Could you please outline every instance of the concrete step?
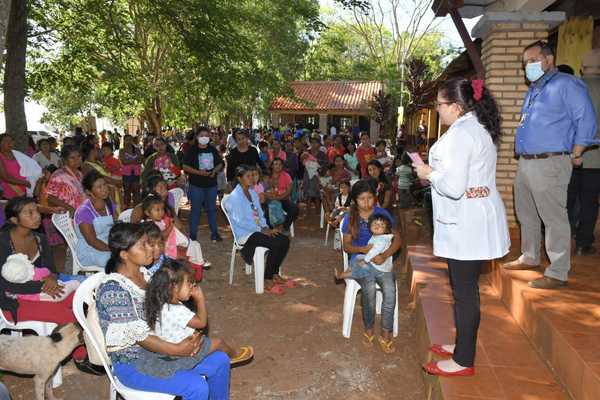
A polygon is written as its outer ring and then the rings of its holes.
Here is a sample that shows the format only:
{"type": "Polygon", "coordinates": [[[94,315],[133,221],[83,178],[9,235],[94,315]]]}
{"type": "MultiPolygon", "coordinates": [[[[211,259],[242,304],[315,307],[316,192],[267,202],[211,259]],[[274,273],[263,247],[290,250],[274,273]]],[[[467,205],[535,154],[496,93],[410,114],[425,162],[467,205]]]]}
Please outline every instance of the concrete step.
{"type": "Polygon", "coordinates": [[[540,276],[543,270],[519,271],[509,271],[502,269],[500,263],[494,263],[489,277],[493,287],[520,327],[530,339],[536,350],[553,370],[574,400],[596,400],[600,398],[600,256],[594,257],[574,257],[568,287],[560,290],[538,290],[529,288],[527,282],[540,276]]]}
{"type": "MultiPolygon", "coordinates": [[[[486,273],[480,281],[482,314],[475,365],[476,375],[468,378],[440,378],[423,373],[429,400],[482,400],[486,399],[509,400],[568,400],[570,397],[499,298],[498,294],[490,282],[489,277],[486,273]]],[[[430,247],[424,246],[410,246],[409,251],[409,280],[411,287],[411,292],[417,308],[417,338],[419,345],[418,353],[423,363],[435,359],[428,349],[432,343],[454,343],[454,328],[451,291],[448,281],[446,263],[432,256],[430,247]]]]}

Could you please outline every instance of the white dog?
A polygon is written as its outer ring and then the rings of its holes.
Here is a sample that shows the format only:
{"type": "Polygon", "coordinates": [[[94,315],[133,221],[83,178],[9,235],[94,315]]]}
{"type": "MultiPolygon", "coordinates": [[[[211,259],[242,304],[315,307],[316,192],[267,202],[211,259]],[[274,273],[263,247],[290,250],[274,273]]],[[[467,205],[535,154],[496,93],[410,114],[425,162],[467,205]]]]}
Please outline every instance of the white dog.
{"type": "Polygon", "coordinates": [[[80,330],[75,324],[71,323],[61,327],[49,336],[35,336],[17,337],[5,335],[0,335],[0,370],[4,370],[22,374],[34,375],[34,386],[35,400],[59,400],[54,397],[50,379],[56,371],[59,365],[81,342],[80,330]]]}

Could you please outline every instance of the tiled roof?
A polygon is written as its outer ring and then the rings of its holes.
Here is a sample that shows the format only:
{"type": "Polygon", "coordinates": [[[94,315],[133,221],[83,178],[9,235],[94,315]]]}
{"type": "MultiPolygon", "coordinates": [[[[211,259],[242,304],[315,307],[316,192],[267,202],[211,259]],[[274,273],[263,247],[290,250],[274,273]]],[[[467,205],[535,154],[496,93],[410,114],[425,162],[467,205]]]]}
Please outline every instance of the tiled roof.
{"type": "Polygon", "coordinates": [[[296,97],[302,101],[286,97],[279,97],[274,100],[270,107],[270,111],[316,111],[339,110],[365,110],[369,109],[369,104],[373,99],[373,95],[377,93],[382,87],[381,83],[377,81],[369,81],[365,82],[353,81],[297,81],[289,83],[296,97]]]}

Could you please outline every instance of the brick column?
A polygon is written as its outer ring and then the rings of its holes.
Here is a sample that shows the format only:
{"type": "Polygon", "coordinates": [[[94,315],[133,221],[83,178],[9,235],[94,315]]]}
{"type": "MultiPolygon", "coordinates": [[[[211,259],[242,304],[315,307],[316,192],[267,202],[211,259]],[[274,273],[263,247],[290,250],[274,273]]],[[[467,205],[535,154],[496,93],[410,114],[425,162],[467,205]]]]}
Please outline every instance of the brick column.
{"type": "Polygon", "coordinates": [[[499,105],[502,119],[502,138],[499,149],[497,165],[497,186],[505,203],[509,225],[512,227],[516,226],[513,196],[513,183],[517,167],[517,162],[514,151],[515,133],[521,117],[521,106],[527,90],[522,63],[523,48],[537,40],[546,40],[548,36],[548,31],[565,20],[565,14],[561,12],[518,13],[514,12],[490,12],[485,14],[473,29],[472,36],[483,38],[482,53],[482,61],[486,70],[485,81],[487,86],[495,97],[499,105]]]}

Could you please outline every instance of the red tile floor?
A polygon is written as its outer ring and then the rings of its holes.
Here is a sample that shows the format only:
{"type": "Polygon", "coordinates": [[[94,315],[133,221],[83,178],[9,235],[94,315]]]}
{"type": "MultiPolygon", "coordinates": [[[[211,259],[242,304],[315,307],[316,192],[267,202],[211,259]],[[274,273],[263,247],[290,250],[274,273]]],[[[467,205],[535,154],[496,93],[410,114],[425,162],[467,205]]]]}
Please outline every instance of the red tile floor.
{"type": "MultiPolygon", "coordinates": [[[[483,399],[534,400],[559,399],[600,400],[600,256],[589,257],[573,257],[573,266],[568,288],[558,290],[537,290],[527,287],[527,281],[540,275],[543,271],[503,271],[498,263],[491,265],[481,279],[482,317],[476,359],[476,376],[471,378],[438,378],[425,377],[430,399],[483,399]]],[[[452,303],[445,262],[432,256],[430,246],[411,246],[409,250],[410,257],[411,291],[418,305],[417,332],[422,361],[432,359],[426,348],[432,343],[451,343],[453,339],[452,303]]],[[[517,255],[519,243],[515,242],[508,260],[517,255]]]]}

